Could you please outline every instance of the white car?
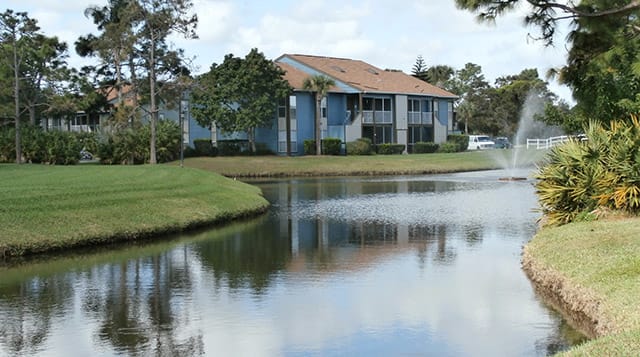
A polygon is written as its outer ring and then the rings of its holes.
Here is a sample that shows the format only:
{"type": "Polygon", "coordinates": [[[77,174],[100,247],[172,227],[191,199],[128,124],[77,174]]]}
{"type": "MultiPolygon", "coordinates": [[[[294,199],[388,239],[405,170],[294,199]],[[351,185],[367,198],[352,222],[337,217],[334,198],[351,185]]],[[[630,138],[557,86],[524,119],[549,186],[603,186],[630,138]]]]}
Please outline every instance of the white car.
{"type": "Polygon", "coordinates": [[[468,150],[472,150],[491,149],[495,147],[495,143],[493,142],[489,136],[483,135],[469,135],[468,150]]]}

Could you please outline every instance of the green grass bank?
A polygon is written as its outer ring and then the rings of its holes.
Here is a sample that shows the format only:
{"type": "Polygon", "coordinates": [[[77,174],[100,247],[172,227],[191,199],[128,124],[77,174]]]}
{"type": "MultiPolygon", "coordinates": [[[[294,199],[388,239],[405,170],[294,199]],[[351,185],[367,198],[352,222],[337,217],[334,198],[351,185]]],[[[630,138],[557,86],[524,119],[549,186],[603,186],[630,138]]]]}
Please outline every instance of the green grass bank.
{"type": "Polygon", "coordinates": [[[550,302],[563,310],[570,319],[582,326],[583,330],[594,339],[563,354],[563,356],[623,356],[640,355],[640,218],[611,218],[599,221],[574,223],[559,227],[542,229],[526,246],[523,253],[523,267],[536,286],[537,290],[550,297],[550,302]]]}
{"type": "Polygon", "coordinates": [[[134,240],[226,221],[264,211],[269,206],[258,188],[201,170],[164,165],[122,166],[81,165],[75,166],[20,165],[0,165],[0,256],[16,256],[124,240],[134,240]]]}
{"type": "Polygon", "coordinates": [[[185,159],[184,166],[216,172],[229,177],[284,177],[307,176],[354,176],[387,175],[428,174],[484,170],[501,167],[492,155],[511,155],[510,150],[503,153],[483,151],[471,152],[398,155],[346,156],[309,156],[289,157],[267,156],[215,157],[202,157],[185,159]]]}

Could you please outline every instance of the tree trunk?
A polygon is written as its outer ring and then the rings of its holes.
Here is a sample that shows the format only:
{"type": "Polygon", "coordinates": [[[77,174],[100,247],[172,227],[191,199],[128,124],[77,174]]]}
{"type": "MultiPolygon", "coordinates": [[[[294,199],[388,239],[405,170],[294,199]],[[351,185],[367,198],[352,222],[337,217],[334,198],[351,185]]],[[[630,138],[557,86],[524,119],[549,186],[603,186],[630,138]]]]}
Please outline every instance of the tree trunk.
{"type": "Polygon", "coordinates": [[[322,125],[321,120],[321,97],[318,95],[316,95],[316,128],[315,132],[316,144],[316,155],[320,155],[322,154],[321,149],[321,129],[322,125]]]}
{"type": "Polygon", "coordinates": [[[150,92],[151,115],[150,124],[150,155],[149,164],[157,164],[156,151],[156,127],[158,112],[156,101],[156,92],[155,88],[156,84],[155,71],[155,43],[152,38],[152,43],[150,47],[149,62],[149,70],[150,92]]]}
{"type": "Polygon", "coordinates": [[[13,49],[13,56],[14,78],[14,101],[15,109],[14,113],[15,117],[15,129],[16,163],[21,165],[22,159],[21,137],[20,128],[20,111],[19,104],[20,106],[19,95],[20,91],[19,78],[19,70],[17,50],[17,44],[14,38],[13,49]]]}
{"type": "Polygon", "coordinates": [[[250,151],[251,149],[252,154],[256,154],[255,135],[255,128],[250,128],[248,131],[248,138],[250,146],[250,151]]]}

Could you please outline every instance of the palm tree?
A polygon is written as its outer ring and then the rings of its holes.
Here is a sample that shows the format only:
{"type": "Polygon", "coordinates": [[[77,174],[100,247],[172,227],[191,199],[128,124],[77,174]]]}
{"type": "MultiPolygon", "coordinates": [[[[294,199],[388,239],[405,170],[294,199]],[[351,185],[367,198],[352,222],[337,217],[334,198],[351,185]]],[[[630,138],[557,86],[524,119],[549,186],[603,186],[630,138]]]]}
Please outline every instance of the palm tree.
{"type": "Polygon", "coordinates": [[[329,89],[335,85],[335,81],[332,79],[324,75],[315,75],[305,78],[302,88],[315,92],[316,104],[315,127],[316,155],[321,155],[321,100],[326,96],[329,89]]]}

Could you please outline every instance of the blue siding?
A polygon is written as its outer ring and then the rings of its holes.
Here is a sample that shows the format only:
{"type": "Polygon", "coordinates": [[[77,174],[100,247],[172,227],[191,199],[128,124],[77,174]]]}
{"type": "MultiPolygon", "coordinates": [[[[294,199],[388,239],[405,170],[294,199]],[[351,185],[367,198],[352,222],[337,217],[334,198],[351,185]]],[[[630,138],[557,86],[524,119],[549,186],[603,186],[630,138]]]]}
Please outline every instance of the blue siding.
{"type": "Polygon", "coordinates": [[[328,108],[327,119],[328,125],[344,125],[346,118],[346,96],[343,94],[328,94],[328,108]]]}
{"type": "Polygon", "coordinates": [[[274,119],[271,124],[264,127],[256,128],[256,142],[265,144],[273,153],[278,153],[278,136],[277,119],[274,119]]]}
{"type": "Polygon", "coordinates": [[[310,93],[304,92],[298,92],[296,95],[297,135],[297,151],[299,155],[304,154],[304,140],[313,139],[315,138],[315,96],[310,93]]]}
{"type": "Polygon", "coordinates": [[[189,124],[189,145],[194,148],[194,139],[211,139],[211,133],[210,129],[200,126],[194,119],[190,117],[189,124]]]}
{"type": "Polygon", "coordinates": [[[438,113],[438,120],[442,126],[447,126],[448,118],[448,105],[449,101],[443,100],[439,100],[438,103],[438,109],[437,107],[438,113]]]}

